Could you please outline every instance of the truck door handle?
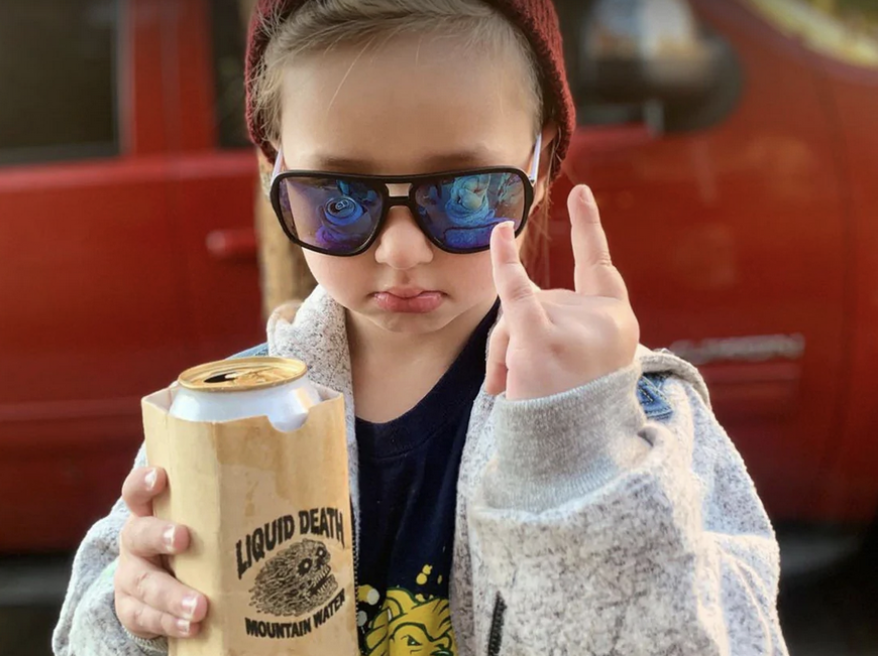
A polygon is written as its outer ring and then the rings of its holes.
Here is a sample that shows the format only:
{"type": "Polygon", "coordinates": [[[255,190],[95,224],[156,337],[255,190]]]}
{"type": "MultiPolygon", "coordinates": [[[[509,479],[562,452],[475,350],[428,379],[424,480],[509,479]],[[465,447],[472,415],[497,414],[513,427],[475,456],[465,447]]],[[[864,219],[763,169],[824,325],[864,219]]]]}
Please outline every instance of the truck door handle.
{"type": "Polygon", "coordinates": [[[253,259],[257,256],[258,244],[254,228],[236,228],[234,229],[215,230],[208,233],[206,239],[206,247],[209,253],[214,259],[225,261],[232,260],[253,259]]]}

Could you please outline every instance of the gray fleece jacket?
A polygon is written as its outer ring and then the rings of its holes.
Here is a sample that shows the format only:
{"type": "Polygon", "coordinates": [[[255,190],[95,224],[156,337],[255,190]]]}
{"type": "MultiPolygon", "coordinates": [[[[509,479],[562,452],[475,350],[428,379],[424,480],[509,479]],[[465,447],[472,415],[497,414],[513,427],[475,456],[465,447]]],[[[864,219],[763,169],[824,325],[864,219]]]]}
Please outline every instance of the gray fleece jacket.
{"type": "MultiPolygon", "coordinates": [[[[636,364],[574,390],[543,399],[513,402],[481,392],[475,401],[459,475],[455,542],[450,600],[459,656],[630,655],[787,655],[776,610],[779,569],[778,547],[769,521],[739,454],[713,415],[703,381],[694,367],[671,355],[640,348],[636,364]],[[641,374],[659,383],[649,388],[667,411],[645,414],[641,374]]],[[[130,640],[114,613],[113,573],[119,549],[118,536],[129,513],[120,500],[87,534],[76,555],[70,585],[52,645],[57,656],[140,656],[149,652],[130,640]]],[[[294,306],[281,306],[268,321],[269,354],[301,359],[309,364],[313,381],[342,392],[346,399],[352,490],[357,490],[357,461],[350,363],[343,309],[319,287],[296,313],[294,306]]],[[[146,463],[142,448],[135,464],[146,463]]]]}

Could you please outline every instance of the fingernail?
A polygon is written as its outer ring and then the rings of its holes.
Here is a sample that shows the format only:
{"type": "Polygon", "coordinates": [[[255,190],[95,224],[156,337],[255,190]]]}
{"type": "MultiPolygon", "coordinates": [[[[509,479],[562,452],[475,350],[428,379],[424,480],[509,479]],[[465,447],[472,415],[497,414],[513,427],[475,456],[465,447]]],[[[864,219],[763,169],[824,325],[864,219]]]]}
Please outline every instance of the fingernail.
{"type": "Polygon", "coordinates": [[[147,490],[150,491],[155,487],[157,479],[157,471],[154,469],[150,469],[146,475],[144,479],[147,490]]]}
{"type": "Polygon", "coordinates": [[[192,619],[197,605],[198,599],[197,595],[193,594],[187,594],[183,599],[181,603],[184,617],[190,620],[192,619]]]}
{"type": "Polygon", "coordinates": [[[172,526],[166,529],[162,535],[164,544],[168,552],[173,553],[174,549],[174,543],[175,533],[176,527],[172,526]]]}
{"type": "Polygon", "coordinates": [[[178,619],[176,622],[177,628],[180,633],[185,635],[190,632],[191,625],[189,620],[182,619],[178,619]]]}
{"type": "Polygon", "coordinates": [[[590,187],[586,185],[582,185],[582,197],[586,202],[591,203],[595,203],[595,198],[593,192],[590,187]]]}

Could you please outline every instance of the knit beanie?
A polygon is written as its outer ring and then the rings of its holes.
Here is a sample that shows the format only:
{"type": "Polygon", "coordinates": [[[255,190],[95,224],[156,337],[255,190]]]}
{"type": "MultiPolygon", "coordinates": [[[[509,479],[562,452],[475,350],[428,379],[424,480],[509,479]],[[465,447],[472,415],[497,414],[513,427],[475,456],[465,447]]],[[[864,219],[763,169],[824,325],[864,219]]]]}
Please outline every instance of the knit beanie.
{"type": "MultiPolygon", "coordinates": [[[[526,36],[532,47],[541,70],[548,115],[558,123],[559,134],[556,150],[557,164],[563,161],[569,147],[571,138],[576,126],[575,107],[565,70],[562,40],[558,16],[551,0],[483,0],[494,7],[516,26],[526,36]]],[[[249,26],[245,74],[247,98],[246,116],[250,137],[266,156],[269,162],[273,162],[277,153],[265,136],[261,121],[257,115],[252,91],[254,79],[270,39],[265,26],[268,17],[285,19],[306,3],[320,0],[257,0],[249,26]]],[[[555,166],[555,177],[560,174],[561,166],[555,166]]]]}

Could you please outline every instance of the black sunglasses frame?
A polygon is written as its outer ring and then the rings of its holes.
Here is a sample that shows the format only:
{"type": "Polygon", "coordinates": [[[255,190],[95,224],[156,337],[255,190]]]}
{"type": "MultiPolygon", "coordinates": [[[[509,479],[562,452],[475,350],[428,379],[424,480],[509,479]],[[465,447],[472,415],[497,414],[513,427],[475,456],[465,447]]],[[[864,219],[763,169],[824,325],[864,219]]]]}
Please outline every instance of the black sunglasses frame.
{"type": "Polygon", "coordinates": [[[353,257],[368,251],[374,243],[386,223],[390,208],[397,206],[407,206],[417,225],[430,242],[442,251],[453,254],[472,254],[489,250],[489,245],[468,249],[450,248],[432,235],[420,214],[416,196],[418,190],[433,183],[441,183],[447,179],[489,174],[514,174],[522,180],[525,196],[522,221],[515,233],[516,237],[520,235],[527,223],[533,205],[535,194],[534,184],[525,172],[513,167],[489,167],[475,169],[409,176],[351,175],[335,172],[309,171],[282,171],[274,178],[270,191],[271,203],[282,228],[287,237],[302,248],[322,254],[339,257],[353,257]],[[382,212],[370,236],[362,246],[350,252],[342,253],[324,249],[303,242],[286,223],[280,201],[280,185],[287,178],[308,179],[326,178],[353,183],[362,183],[379,193],[382,199],[382,212]],[[392,196],[387,186],[391,184],[410,184],[408,196],[392,196]]]}

